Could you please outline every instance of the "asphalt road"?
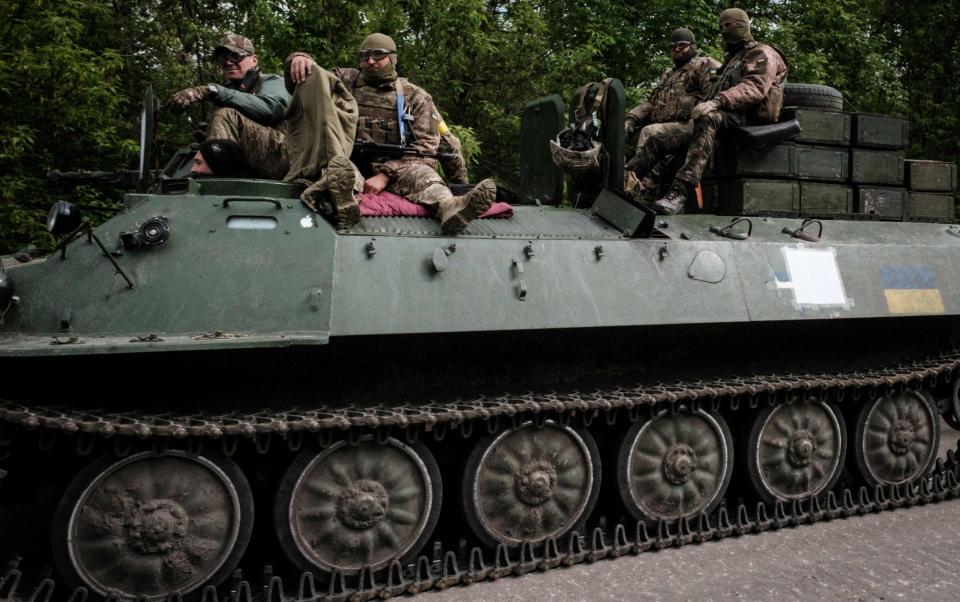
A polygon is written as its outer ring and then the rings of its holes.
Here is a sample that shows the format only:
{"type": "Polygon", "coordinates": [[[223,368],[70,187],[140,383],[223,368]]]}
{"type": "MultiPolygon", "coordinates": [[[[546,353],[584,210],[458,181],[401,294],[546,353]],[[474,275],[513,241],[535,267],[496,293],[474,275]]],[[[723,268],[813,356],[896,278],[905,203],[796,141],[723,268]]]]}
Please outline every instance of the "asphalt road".
{"type": "MultiPolygon", "coordinates": [[[[816,600],[894,600],[955,601],[960,599],[960,572],[957,568],[957,551],[960,547],[960,499],[942,503],[850,518],[653,552],[479,584],[423,595],[424,602],[460,601],[601,600],[751,600],[761,601],[816,600]]],[[[941,454],[952,448],[960,434],[945,427],[941,454]]]]}

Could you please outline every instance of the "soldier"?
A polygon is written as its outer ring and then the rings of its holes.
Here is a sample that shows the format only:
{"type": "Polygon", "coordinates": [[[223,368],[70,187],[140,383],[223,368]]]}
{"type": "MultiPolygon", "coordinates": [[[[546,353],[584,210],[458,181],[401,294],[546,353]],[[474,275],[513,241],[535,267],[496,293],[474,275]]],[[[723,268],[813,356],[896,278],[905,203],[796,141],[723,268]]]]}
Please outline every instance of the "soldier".
{"type": "Polygon", "coordinates": [[[757,123],[775,123],[779,118],[783,100],[782,84],[787,74],[787,65],[780,51],[769,45],[757,42],[752,38],[747,12],[731,7],[721,13],[718,21],[721,34],[726,44],[725,59],[718,77],[709,90],[705,101],[694,107],[690,116],[695,121],[693,137],[689,145],[684,165],[678,172],[669,192],[654,204],[654,209],[660,213],[673,214],[682,213],[687,198],[698,185],[705,167],[711,156],[717,133],[723,129],[757,123]]]}
{"type": "Polygon", "coordinates": [[[243,149],[234,140],[207,138],[199,147],[194,157],[191,172],[192,176],[249,177],[252,170],[245,160],[243,149]]]}
{"type": "Polygon", "coordinates": [[[685,148],[693,135],[693,123],[690,119],[690,113],[694,106],[703,100],[715,71],[721,64],[716,60],[699,52],[693,32],[685,28],[680,28],[673,31],[670,37],[669,46],[674,67],[663,72],[657,85],[646,100],[628,113],[625,122],[628,159],[625,175],[625,190],[629,192],[640,190],[640,180],[651,171],[656,163],[667,154],[667,150],[675,152],[685,148]]]}
{"type": "Polygon", "coordinates": [[[224,139],[236,141],[242,148],[250,165],[257,166],[256,175],[277,179],[283,178],[286,173],[285,166],[282,123],[290,98],[281,77],[273,74],[261,74],[258,68],[259,60],[250,40],[240,35],[228,34],[222,37],[214,52],[215,59],[221,67],[225,80],[223,84],[214,83],[184,89],[172,95],[165,105],[175,112],[181,112],[192,104],[204,100],[212,101],[217,107],[212,116],[206,134],[206,139],[224,139]]]}
{"type": "Polygon", "coordinates": [[[352,148],[353,139],[384,144],[410,145],[428,154],[436,154],[440,143],[440,117],[428,92],[396,74],[397,49],[394,41],[384,34],[376,33],[366,37],[359,50],[360,69],[346,68],[322,69],[306,53],[293,53],[286,61],[285,70],[291,84],[296,86],[289,116],[287,147],[290,164],[287,180],[320,178],[300,196],[309,206],[316,207],[314,194],[328,190],[336,206],[339,222],[347,227],[360,220],[356,192],[377,193],[388,190],[437,211],[445,234],[458,234],[470,221],[489,209],[496,195],[496,187],[492,180],[484,180],[464,196],[455,197],[435,169],[436,160],[429,157],[408,156],[355,166],[348,160],[347,140],[352,148]],[[356,107],[356,122],[350,123],[350,104],[356,107]]]}

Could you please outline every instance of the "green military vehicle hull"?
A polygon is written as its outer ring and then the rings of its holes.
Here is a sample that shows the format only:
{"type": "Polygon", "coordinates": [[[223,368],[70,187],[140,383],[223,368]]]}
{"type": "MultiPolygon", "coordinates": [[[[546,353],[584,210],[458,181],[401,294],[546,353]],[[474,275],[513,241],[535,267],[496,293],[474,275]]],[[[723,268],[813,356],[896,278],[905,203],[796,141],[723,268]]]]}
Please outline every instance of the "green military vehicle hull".
{"type": "Polygon", "coordinates": [[[340,231],[302,206],[290,186],[259,181],[209,180],[167,183],[167,193],[128,195],[124,211],[48,258],[21,263],[5,257],[6,274],[18,290],[0,325],[0,364],[4,365],[3,426],[3,552],[54,565],[63,582],[101,594],[154,599],[206,591],[240,567],[269,563],[280,576],[304,571],[351,592],[408,591],[519,570],[523,552],[545,566],[586,554],[574,533],[605,525],[591,545],[637,547],[722,534],[738,517],[759,528],[790,507],[808,520],[842,509],[842,487],[868,486],[849,508],[881,503],[882,496],[921,496],[950,481],[946,467],[931,477],[943,413],[955,424],[960,331],[960,230],[945,224],[752,218],[732,224],[730,218],[702,215],[650,218],[631,203],[609,192],[590,211],[519,205],[510,219],[476,221],[462,237],[444,237],[428,218],[366,218],[352,230],[340,231]],[[124,245],[123,236],[161,215],[169,233],[162,245],[124,245]],[[430,540],[454,556],[418,557],[430,540]],[[637,238],[635,225],[644,220],[653,230],[637,238]],[[619,520],[633,520],[629,531],[608,528],[619,520]],[[49,538],[36,535],[35,524],[49,525],[49,538]]]}

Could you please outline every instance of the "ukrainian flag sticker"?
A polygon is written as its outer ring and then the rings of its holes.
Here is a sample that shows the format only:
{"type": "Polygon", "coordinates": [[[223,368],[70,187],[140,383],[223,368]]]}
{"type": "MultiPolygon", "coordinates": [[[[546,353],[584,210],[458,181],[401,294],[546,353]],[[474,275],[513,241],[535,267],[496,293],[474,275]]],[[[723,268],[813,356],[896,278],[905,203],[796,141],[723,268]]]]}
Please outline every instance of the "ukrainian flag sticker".
{"type": "Polygon", "coordinates": [[[908,314],[941,314],[946,312],[936,278],[932,269],[924,267],[880,267],[880,274],[888,309],[891,314],[903,315],[908,314]]]}

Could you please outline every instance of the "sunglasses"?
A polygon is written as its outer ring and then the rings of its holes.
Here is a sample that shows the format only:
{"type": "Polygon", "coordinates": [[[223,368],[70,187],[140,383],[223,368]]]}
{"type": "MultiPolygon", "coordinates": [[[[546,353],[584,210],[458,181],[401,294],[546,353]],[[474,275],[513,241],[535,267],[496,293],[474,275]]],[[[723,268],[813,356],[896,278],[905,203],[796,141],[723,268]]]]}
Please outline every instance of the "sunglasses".
{"type": "Polygon", "coordinates": [[[375,48],[373,49],[367,49],[359,51],[359,58],[361,62],[371,59],[378,61],[382,60],[390,55],[393,51],[383,48],[375,48]]]}
{"type": "Polygon", "coordinates": [[[251,55],[247,53],[241,53],[231,52],[229,53],[222,53],[216,57],[217,62],[222,66],[229,64],[237,65],[247,57],[251,55]]]}

